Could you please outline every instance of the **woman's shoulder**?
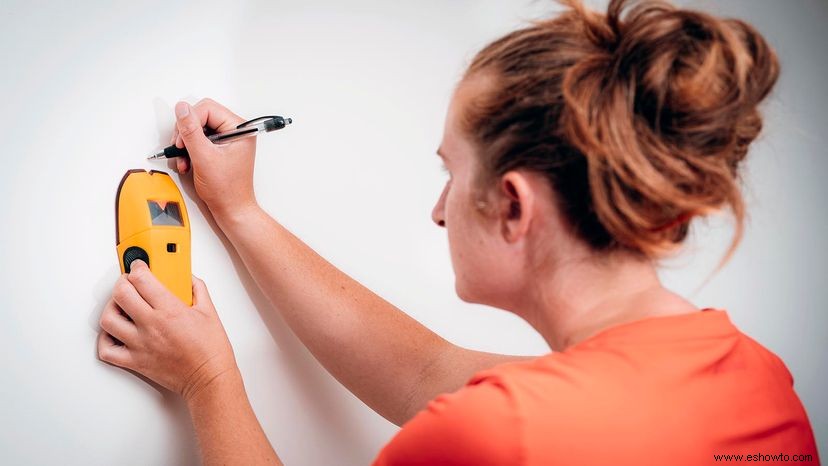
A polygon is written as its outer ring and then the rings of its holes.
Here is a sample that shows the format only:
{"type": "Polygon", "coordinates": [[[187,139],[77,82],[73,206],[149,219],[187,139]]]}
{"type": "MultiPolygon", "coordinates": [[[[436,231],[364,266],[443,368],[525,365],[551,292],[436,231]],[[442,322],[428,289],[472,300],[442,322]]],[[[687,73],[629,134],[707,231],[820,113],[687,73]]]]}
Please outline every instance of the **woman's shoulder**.
{"type": "MultiPolygon", "coordinates": [[[[740,378],[749,375],[755,379],[792,388],[793,378],[784,361],[772,351],[734,326],[725,311],[718,311],[641,320],[605,330],[563,351],[548,353],[529,360],[503,363],[478,372],[469,379],[467,385],[493,384],[518,400],[539,391],[539,387],[555,396],[541,399],[546,403],[564,402],[569,405],[574,397],[594,399],[617,393],[628,393],[618,388],[632,384],[645,385],[653,389],[665,389],[679,379],[705,380],[703,375],[724,383],[728,377],[740,378]]],[[[530,397],[537,401],[541,397],[530,397]]]]}
{"type": "Polygon", "coordinates": [[[375,461],[374,465],[397,464],[457,464],[498,465],[521,464],[521,420],[510,389],[496,375],[466,385],[455,392],[440,394],[429,402],[427,406],[406,423],[397,434],[383,449],[375,461]]]}
{"type": "MultiPolygon", "coordinates": [[[[440,394],[429,402],[426,407],[406,423],[378,456],[375,465],[394,464],[404,459],[406,464],[455,464],[496,465],[522,464],[525,454],[523,440],[525,421],[526,388],[533,385],[538,388],[537,381],[528,380],[544,372],[546,382],[563,380],[543,370],[544,359],[552,357],[556,352],[530,360],[505,363],[478,372],[461,388],[454,392],[440,394]]],[[[547,403],[558,401],[566,402],[569,397],[561,390],[553,396],[543,396],[547,403]]]]}
{"type": "Polygon", "coordinates": [[[612,462],[591,447],[597,435],[604,439],[607,454],[628,455],[631,462],[641,451],[643,438],[649,439],[645,446],[667,458],[682,450],[687,465],[710,459],[700,455],[702,441],[709,450],[723,440],[767,422],[769,413],[775,413],[779,425],[808,426],[789,381],[789,373],[780,359],[750,337],[726,325],[721,313],[700,317],[686,317],[642,322],[616,328],[563,352],[553,352],[528,360],[500,364],[475,373],[459,391],[439,395],[409,421],[383,450],[376,464],[416,463],[421,464],[512,464],[545,463],[563,452],[576,450],[598,462],[612,462]],[[679,431],[695,436],[696,444],[675,436],[679,431]],[[700,319],[714,320],[715,325],[697,325],[700,319]],[[720,416],[737,421],[709,423],[720,416]],[[743,414],[757,408],[756,420],[743,414]],[[791,409],[779,410],[780,402],[791,409]]]}
{"type": "MultiPolygon", "coordinates": [[[[583,398],[577,393],[577,386],[560,373],[550,372],[548,359],[560,358],[557,352],[529,360],[505,363],[478,372],[458,391],[438,395],[402,427],[395,437],[382,449],[374,464],[457,464],[496,465],[523,464],[527,453],[524,438],[528,418],[538,406],[531,401],[543,401],[543,409],[547,414],[557,412],[555,405],[572,403],[575,397],[583,398]]],[[[547,428],[546,433],[553,433],[547,428]]]]}

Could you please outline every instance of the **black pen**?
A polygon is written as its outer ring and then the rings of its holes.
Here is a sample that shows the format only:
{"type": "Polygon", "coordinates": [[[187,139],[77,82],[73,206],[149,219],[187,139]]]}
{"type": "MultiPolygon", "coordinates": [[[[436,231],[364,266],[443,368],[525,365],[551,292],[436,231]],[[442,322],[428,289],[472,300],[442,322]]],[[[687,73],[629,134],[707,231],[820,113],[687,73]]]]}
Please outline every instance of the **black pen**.
{"type": "MultiPolygon", "coordinates": [[[[220,133],[209,135],[207,138],[216,144],[225,144],[240,139],[257,135],[263,132],[269,132],[283,128],[292,122],[292,118],[284,118],[280,116],[263,116],[240,124],[235,129],[220,133]]],[[[147,160],[166,159],[189,155],[186,148],[179,148],[173,144],[167,147],[153,155],[149,156],[147,160]]]]}

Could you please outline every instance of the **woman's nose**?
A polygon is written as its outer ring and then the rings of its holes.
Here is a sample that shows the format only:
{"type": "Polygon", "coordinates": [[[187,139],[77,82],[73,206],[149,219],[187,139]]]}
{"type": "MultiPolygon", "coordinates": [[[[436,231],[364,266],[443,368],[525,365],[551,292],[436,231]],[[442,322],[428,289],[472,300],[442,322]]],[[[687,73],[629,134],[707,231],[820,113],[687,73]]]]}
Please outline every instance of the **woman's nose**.
{"type": "Polygon", "coordinates": [[[445,199],[446,194],[448,187],[447,183],[432,211],[432,219],[435,224],[441,227],[445,227],[444,213],[445,199]]]}

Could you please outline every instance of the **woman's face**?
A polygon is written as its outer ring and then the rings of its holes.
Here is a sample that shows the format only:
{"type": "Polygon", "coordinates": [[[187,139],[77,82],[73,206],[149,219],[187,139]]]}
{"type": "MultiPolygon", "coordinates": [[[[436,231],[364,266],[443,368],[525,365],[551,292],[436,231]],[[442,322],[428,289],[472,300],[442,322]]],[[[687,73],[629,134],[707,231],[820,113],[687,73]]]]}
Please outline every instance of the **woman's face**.
{"type": "Polygon", "coordinates": [[[504,307],[503,298],[507,296],[521,278],[518,270],[514,270],[519,260],[513,246],[504,241],[500,231],[500,225],[495,217],[487,218],[478,211],[476,203],[483,195],[473,190],[473,179],[479,163],[472,143],[459,129],[458,120],[464,104],[486,84],[478,80],[464,83],[457,88],[448,109],[442,142],[438,150],[448,171],[449,177],[432,212],[432,218],[435,223],[447,229],[450,253],[455,274],[455,288],[458,295],[463,301],[494,305],[504,307]]]}

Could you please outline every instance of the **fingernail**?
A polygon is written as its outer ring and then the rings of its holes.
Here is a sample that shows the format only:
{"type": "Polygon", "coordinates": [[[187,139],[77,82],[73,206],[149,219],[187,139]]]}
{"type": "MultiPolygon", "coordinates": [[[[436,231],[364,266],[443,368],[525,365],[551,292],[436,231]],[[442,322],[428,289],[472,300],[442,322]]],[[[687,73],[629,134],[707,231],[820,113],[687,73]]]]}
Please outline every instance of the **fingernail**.
{"type": "Polygon", "coordinates": [[[139,266],[145,266],[146,264],[140,259],[134,259],[130,264],[130,269],[132,270],[139,266]]]}
{"type": "Polygon", "coordinates": [[[175,113],[177,117],[177,118],[181,118],[186,117],[189,113],[189,105],[185,102],[178,102],[175,107],[175,113]]]}

